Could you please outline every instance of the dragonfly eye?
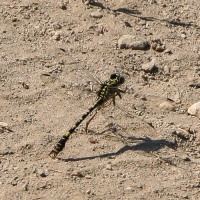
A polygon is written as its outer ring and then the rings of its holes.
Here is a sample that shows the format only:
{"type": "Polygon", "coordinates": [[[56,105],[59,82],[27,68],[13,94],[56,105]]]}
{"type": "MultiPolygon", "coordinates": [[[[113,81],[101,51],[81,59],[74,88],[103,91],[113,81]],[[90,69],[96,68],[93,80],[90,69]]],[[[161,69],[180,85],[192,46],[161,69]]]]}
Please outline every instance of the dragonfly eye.
{"type": "Polygon", "coordinates": [[[119,83],[122,84],[124,83],[125,79],[123,76],[119,75],[118,80],[119,83]]]}
{"type": "Polygon", "coordinates": [[[110,79],[116,79],[117,75],[118,77],[119,75],[115,73],[116,74],[111,74],[110,77],[110,79]]]}
{"type": "Polygon", "coordinates": [[[119,84],[123,84],[125,80],[124,77],[119,74],[115,73],[113,74],[111,74],[110,79],[117,79],[119,84]]]}

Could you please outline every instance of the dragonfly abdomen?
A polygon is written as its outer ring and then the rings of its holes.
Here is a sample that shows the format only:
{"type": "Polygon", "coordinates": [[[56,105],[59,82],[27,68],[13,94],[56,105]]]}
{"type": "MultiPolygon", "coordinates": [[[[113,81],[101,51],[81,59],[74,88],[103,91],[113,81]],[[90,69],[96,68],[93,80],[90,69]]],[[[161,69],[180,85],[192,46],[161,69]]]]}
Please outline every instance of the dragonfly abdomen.
{"type": "Polygon", "coordinates": [[[70,136],[82,122],[91,112],[103,103],[103,99],[101,97],[93,106],[89,108],[87,112],[82,115],[82,116],[67,133],[63,135],[63,136],[54,147],[52,151],[51,151],[49,155],[51,156],[49,157],[55,158],[59,152],[60,152],[64,149],[65,145],[65,144],[69,138],[70,136]]]}
{"type": "Polygon", "coordinates": [[[95,104],[89,108],[87,112],[84,114],[82,116],[74,125],[59,141],[54,147],[50,154],[49,154],[52,159],[56,158],[57,154],[62,151],[65,146],[66,141],[70,138],[69,137],[82,122],[93,110],[97,109],[96,113],[94,115],[89,121],[86,125],[86,131],[87,133],[87,128],[90,121],[92,120],[99,109],[104,106],[105,103],[112,98],[113,98],[113,102],[115,102],[115,98],[116,94],[121,97],[120,92],[124,92],[116,87],[124,83],[124,77],[119,75],[120,74],[111,74],[110,79],[102,84],[101,88],[98,92],[98,98],[95,104]]]}

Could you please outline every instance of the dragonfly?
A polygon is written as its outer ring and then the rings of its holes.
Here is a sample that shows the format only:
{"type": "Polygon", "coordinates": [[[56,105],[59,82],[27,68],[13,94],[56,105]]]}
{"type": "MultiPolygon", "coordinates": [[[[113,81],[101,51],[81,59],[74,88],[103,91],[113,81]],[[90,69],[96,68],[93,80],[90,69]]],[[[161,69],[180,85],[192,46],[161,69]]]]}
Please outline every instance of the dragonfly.
{"type": "Polygon", "coordinates": [[[124,76],[118,73],[113,73],[112,75],[111,73],[109,80],[105,81],[105,82],[100,84],[101,87],[100,88],[97,92],[97,99],[93,105],[83,114],[81,118],[76,121],[74,125],[69,129],[67,133],[62,136],[61,138],[53,148],[49,155],[52,159],[55,159],[60,152],[64,149],[65,145],[69,138],[72,133],[74,133],[77,128],[89,114],[95,111],[94,115],[92,116],[86,124],[85,130],[86,134],[88,129],[89,124],[94,118],[100,109],[102,109],[109,100],[112,100],[113,105],[115,105],[115,99],[117,95],[121,100],[122,96],[121,93],[125,93],[127,91],[117,88],[120,86],[125,82],[125,80],[124,76]]]}
{"type": "MultiPolygon", "coordinates": [[[[142,93],[136,90],[136,85],[133,89],[133,83],[126,77],[127,73],[124,71],[122,76],[121,73],[113,73],[107,81],[103,82],[98,78],[101,76],[96,76],[85,69],[88,72],[78,71],[78,72],[80,79],[73,85],[70,84],[70,90],[74,87],[80,91],[80,87],[83,93],[87,92],[87,97],[91,97],[89,94],[96,92],[97,96],[95,102],[74,124],[60,139],[53,148],[49,155],[51,158],[55,159],[60,152],[64,149],[66,143],[70,137],[84,120],[90,115],[95,114],[86,122],[85,131],[87,133],[89,124],[100,110],[106,111],[103,115],[107,115],[106,119],[104,122],[100,120],[102,125],[106,129],[98,133],[103,135],[107,138],[112,138],[112,141],[116,140],[126,144],[133,145],[131,144],[141,140],[141,138],[146,137],[157,138],[158,133],[165,131],[166,127],[173,127],[172,122],[174,115],[178,115],[176,118],[180,117],[179,110],[181,105],[177,104],[173,98],[157,96],[151,93],[142,93]],[[173,109],[168,110],[160,108],[160,106],[164,101],[174,105],[173,109]],[[116,96],[122,99],[122,92],[123,94],[123,101],[115,101],[116,96]],[[109,105],[109,103],[113,103],[115,109],[111,110],[109,105]],[[126,78],[126,86],[123,90],[118,87],[123,87],[126,78]],[[76,84],[80,82],[85,82],[82,84],[76,84]]],[[[90,143],[96,143],[96,141],[91,140],[90,143]]]]}

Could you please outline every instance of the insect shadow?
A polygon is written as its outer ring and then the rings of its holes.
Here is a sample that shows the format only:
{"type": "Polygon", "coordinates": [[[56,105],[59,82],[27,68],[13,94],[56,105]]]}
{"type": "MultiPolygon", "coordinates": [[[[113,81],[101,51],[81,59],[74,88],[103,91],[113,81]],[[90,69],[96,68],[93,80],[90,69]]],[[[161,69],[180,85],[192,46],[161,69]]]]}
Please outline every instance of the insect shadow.
{"type": "Polygon", "coordinates": [[[106,10],[111,11],[116,14],[122,13],[131,15],[132,14],[141,14],[141,12],[137,10],[134,10],[126,8],[120,8],[113,10],[109,7],[105,6],[101,3],[99,2],[91,1],[90,5],[95,6],[93,7],[98,7],[102,9],[108,9],[106,10]]]}
{"type": "Polygon", "coordinates": [[[117,15],[121,13],[123,13],[125,14],[134,16],[146,21],[156,21],[165,22],[171,25],[178,26],[188,27],[192,26],[198,28],[199,28],[199,26],[195,24],[183,22],[177,20],[173,20],[159,19],[154,17],[150,17],[138,16],[142,14],[139,10],[134,10],[126,8],[120,8],[113,10],[109,7],[104,6],[102,3],[93,1],[89,4],[93,6],[100,7],[102,9],[106,9],[111,11],[117,15]]]}
{"type": "Polygon", "coordinates": [[[131,15],[136,14],[141,14],[141,12],[137,10],[134,10],[126,8],[120,8],[113,10],[113,12],[118,13],[122,13],[131,15]]]}
{"type": "Polygon", "coordinates": [[[197,25],[190,23],[182,22],[178,20],[173,20],[159,19],[154,17],[150,17],[136,16],[142,20],[149,21],[156,21],[165,22],[172,25],[177,26],[189,27],[191,26],[198,27],[197,25]]]}
{"type": "Polygon", "coordinates": [[[140,150],[148,153],[150,152],[157,151],[162,148],[166,146],[169,148],[176,150],[177,146],[178,145],[174,142],[171,142],[164,139],[156,140],[154,140],[148,137],[143,138],[139,137],[139,138],[132,136],[127,138],[129,141],[129,143],[131,139],[133,143],[135,141],[140,141],[138,144],[134,145],[130,145],[126,144],[116,152],[107,153],[94,156],[83,157],[77,158],[69,158],[65,159],[59,158],[57,159],[64,161],[64,162],[73,161],[90,160],[98,158],[112,157],[115,156],[122,154],[127,151],[129,150],[136,151],[140,150]]]}

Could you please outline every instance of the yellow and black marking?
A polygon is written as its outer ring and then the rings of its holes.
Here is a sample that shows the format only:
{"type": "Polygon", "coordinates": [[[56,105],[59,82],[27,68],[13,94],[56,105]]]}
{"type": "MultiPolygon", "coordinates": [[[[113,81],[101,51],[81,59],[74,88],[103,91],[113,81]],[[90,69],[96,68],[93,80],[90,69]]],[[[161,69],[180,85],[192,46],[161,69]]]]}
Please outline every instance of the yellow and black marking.
{"type": "MultiPolygon", "coordinates": [[[[55,159],[58,154],[64,149],[66,141],[70,138],[69,137],[81,123],[92,111],[96,109],[96,114],[98,110],[100,110],[108,100],[112,99],[114,106],[115,104],[115,97],[118,96],[121,98],[122,98],[120,93],[125,93],[125,91],[119,89],[118,86],[124,83],[125,80],[124,77],[119,74],[115,73],[113,74],[111,74],[110,79],[102,84],[100,89],[97,93],[98,97],[97,100],[93,106],[89,108],[87,112],[84,114],[82,116],[74,125],[59,141],[54,147],[52,151],[50,152],[49,156],[54,159],[55,159]]],[[[86,126],[86,133],[89,122],[93,119],[94,115],[89,121],[86,126]]]]}

